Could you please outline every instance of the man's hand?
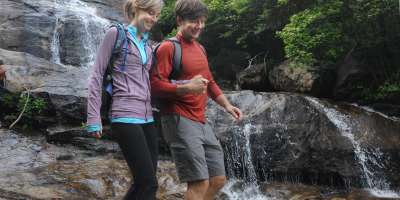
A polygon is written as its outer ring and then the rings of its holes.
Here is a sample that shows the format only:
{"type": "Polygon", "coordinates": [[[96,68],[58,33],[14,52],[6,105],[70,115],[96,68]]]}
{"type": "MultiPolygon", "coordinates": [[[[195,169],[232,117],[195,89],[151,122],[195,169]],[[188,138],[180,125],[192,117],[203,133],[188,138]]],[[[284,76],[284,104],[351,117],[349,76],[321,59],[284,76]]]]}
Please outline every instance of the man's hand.
{"type": "Polygon", "coordinates": [[[89,133],[92,134],[90,135],[98,139],[100,139],[102,136],[102,131],[96,131],[94,132],[89,133]]]}
{"type": "Polygon", "coordinates": [[[207,89],[207,86],[209,81],[202,76],[200,75],[196,75],[196,76],[192,78],[188,84],[189,86],[189,91],[194,94],[199,95],[205,93],[207,89]]]}
{"type": "Polygon", "coordinates": [[[198,95],[206,93],[207,89],[207,84],[208,86],[209,81],[202,76],[200,75],[196,75],[187,83],[183,85],[178,85],[178,94],[184,95],[185,94],[191,94],[198,95]]]}
{"type": "Polygon", "coordinates": [[[242,111],[238,108],[231,105],[229,105],[225,107],[225,110],[234,117],[236,121],[238,121],[242,120],[243,116],[243,115],[242,111]]]}

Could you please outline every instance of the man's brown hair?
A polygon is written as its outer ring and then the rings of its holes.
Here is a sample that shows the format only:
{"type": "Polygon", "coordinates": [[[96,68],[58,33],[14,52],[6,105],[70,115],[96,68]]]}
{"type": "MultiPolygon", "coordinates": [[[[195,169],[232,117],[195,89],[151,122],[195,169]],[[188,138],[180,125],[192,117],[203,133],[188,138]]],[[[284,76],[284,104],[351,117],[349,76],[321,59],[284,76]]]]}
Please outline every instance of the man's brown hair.
{"type": "Polygon", "coordinates": [[[177,0],[175,4],[175,6],[174,13],[177,18],[178,16],[184,20],[193,20],[197,19],[201,17],[207,17],[208,14],[208,10],[206,5],[200,0],[177,0]]]}

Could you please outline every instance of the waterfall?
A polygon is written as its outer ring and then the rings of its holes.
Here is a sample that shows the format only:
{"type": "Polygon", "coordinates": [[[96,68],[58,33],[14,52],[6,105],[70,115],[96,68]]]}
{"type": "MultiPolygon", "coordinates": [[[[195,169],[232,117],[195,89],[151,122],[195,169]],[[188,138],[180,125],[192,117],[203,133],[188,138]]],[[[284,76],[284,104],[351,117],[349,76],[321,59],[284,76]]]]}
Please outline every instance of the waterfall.
{"type": "Polygon", "coordinates": [[[52,38],[51,45],[51,53],[52,53],[51,57],[51,61],[57,64],[61,64],[61,62],[59,50],[60,45],[59,36],[60,20],[57,16],[56,18],[56,22],[55,27],[52,38]]]}
{"type": "Polygon", "coordinates": [[[259,200],[268,200],[270,199],[261,192],[257,183],[257,177],[255,169],[252,162],[252,155],[250,143],[250,135],[260,133],[249,121],[243,126],[234,126],[232,129],[232,139],[231,144],[227,149],[226,158],[227,162],[226,163],[230,179],[222,190],[229,200],[240,200],[244,199],[259,200]],[[242,181],[238,181],[239,177],[242,181]]]}
{"type": "Polygon", "coordinates": [[[380,171],[375,171],[375,169],[380,169],[384,168],[381,161],[384,159],[382,157],[383,153],[379,149],[375,148],[376,149],[362,147],[359,141],[357,141],[353,134],[352,129],[352,122],[348,116],[332,108],[329,108],[320,103],[316,98],[306,97],[309,102],[319,110],[325,113],[329,119],[339,130],[341,134],[345,137],[352,143],[354,150],[356,158],[358,162],[362,168],[363,177],[371,193],[376,196],[396,198],[400,196],[395,192],[390,190],[390,185],[384,176],[384,173],[380,171]]]}
{"type": "Polygon", "coordinates": [[[51,45],[51,60],[56,63],[61,64],[60,51],[60,31],[67,19],[76,18],[78,19],[79,23],[82,23],[82,27],[76,27],[82,29],[82,35],[79,36],[79,41],[76,45],[77,45],[77,49],[82,49],[83,55],[80,56],[80,66],[85,67],[93,65],[95,59],[95,55],[97,51],[100,41],[104,34],[104,28],[108,27],[110,23],[107,19],[100,17],[96,14],[96,8],[91,7],[84,2],[80,0],[54,0],[54,8],[56,23],[52,38],[51,45]]]}

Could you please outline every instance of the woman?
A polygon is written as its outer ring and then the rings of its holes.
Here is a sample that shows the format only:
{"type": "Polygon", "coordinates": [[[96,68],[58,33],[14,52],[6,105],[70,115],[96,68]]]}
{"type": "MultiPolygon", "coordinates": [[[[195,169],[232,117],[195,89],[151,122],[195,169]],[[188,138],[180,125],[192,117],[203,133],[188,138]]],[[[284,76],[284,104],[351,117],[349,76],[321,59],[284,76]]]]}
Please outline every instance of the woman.
{"type": "MultiPolygon", "coordinates": [[[[121,66],[124,60],[123,56],[118,57],[113,65],[112,76],[113,74],[113,88],[112,103],[110,112],[111,126],[113,134],[121,149],[129,167],[131,172],[134,176],[134,184],[132,184],[124,199],[145,200],[154,200],[156,195],[157,185],[156,175],[158,150],[157,139],[157,134],[151,110],[149,72],[152,62],[152,54],[151,48],[147,45],[148,33],[156,22],[162,9],[163,4],[162,0],[128,0],[124,8],[125,14],[129,20],[129,24],[126,29],[128,41],[128,51],[125,65],[121,66]]],[[[95,64],[90,79],[89,79],[87,128],[90,133],[98,138],[101,138],[102,130],[100,112],[101,103],[102,79],[111,56],[115,41],[117,37],[117,28],[111,28],[106,34],[98,51],[95,64]]]]}

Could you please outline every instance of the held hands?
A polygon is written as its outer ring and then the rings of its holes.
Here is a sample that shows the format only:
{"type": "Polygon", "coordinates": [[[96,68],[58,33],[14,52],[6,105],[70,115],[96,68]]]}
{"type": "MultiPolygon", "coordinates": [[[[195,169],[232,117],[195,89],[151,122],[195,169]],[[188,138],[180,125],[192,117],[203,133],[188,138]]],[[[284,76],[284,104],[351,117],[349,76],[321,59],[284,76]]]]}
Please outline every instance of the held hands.
{"type": "Polygon", "coordinates": [[[206,93],[207,89],[207,87],[208,83],[210,82],[201,75],[196,75],[189,81],[188,86],[190,93],[197,95],[200,95],[206,93]]]}

